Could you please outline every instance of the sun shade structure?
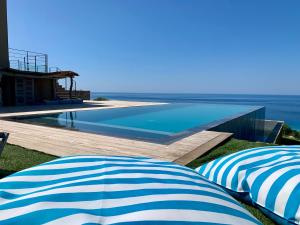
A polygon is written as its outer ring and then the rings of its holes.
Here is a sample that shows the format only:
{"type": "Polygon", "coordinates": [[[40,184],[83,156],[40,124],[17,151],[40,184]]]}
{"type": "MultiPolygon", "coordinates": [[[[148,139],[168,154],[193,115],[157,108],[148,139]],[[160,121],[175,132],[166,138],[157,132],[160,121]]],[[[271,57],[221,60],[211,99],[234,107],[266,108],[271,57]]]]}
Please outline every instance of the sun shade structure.
{"type": "Polygon", "coordinates": [[[0,225],[22,224],[25,220],[30,225],[42,224],[55,225],[67,224],[74,225],[88,224],[115,225],[119,224],[158,225],[171,225],[218,224],[248,225],[260,223],[236,201],[216,185],[211,183],[191,169],[173,163],[138,157],[72,156],[55,160],[17,173],[3,179],[0,184],[0,225]]]}
{"type": "Polygon", "coordinates": [[[7,76],[22,77],[30,78],[49,79],[56,79],[69,78],[73,78],[77,76],[79,76],[80,75],[72,71],[60,71],[45,73],[29,71],[22,71],[10,68],[5,68],[7,69],[0,69],[0,72],[7,76]]]}
{"type": "Polygon", "coordinates": [[[211,181],[227,189],[235,196],[247,202],[259,207],[265,214],[273,219],[280,224],[300,224],[300,146],[276,146],[272,147],[266,147],[250,149],[235,153],[212,161],[196,169],[199,173],[207,178],[211,181]]]}

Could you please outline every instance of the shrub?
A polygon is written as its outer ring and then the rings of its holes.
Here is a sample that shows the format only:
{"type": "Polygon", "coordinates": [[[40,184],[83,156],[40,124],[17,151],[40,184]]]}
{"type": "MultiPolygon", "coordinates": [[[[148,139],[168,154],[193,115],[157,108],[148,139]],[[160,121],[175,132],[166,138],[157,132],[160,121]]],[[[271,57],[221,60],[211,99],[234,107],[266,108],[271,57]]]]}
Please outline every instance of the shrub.
{"type": "Polygon", "coordinates": [[[294,137],[296,139],[300,139],[300,132],[296,130],[294,130],[291,128],[286,124],[284,124],[283,129],[283,136],[294,137]]]}
{"type": "Polygon", "coordinates": [[[105,101],[110,100],[104,97],[98,97],[93,100],[95,101],[105,101]]]}

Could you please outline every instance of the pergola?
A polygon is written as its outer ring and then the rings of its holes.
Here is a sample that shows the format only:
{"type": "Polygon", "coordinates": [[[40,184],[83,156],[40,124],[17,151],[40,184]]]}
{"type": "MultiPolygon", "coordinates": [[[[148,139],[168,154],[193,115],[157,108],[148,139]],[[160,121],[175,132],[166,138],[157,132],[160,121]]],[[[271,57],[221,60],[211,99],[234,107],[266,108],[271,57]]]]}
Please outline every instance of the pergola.
{"type": "Polygon", "coordinates": [[[26,78],[45,79],[63,79],[68,78],[70,79],[69,94],[70,99],[72,99],[73,88],[74,84],[74,78],[77,76],[79,76],[79,74],[72,71],[60,71],[44,73],[38,72],[18,70],[10,68],[6,68],[4,69],[0,69],[0,73],[3,75],[10,76],[26,78]]]}

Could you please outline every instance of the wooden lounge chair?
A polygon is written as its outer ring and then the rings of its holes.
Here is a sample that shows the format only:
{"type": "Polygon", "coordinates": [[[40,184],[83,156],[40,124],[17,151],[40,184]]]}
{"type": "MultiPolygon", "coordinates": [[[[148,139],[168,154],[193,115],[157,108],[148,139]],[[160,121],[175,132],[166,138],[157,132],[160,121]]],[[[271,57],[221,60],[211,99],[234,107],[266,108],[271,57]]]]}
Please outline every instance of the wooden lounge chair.
{"type": "Polygon", "coordinates": [[[2,153],[7,142],[9,135],[9,133],[3,132],[1,132],[0,135],[0,157],[2,153]]]}

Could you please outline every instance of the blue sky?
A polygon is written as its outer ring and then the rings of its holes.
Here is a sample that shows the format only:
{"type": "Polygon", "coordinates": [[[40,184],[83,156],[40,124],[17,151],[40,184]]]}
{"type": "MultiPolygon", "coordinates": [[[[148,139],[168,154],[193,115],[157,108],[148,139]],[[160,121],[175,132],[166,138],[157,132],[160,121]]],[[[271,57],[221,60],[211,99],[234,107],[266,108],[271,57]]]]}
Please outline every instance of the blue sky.
{"type": "Polygon", "coordinates": [[[48,53],[50,64],[68,70],[73,70],[82,75],[78,79],[79,87],[95,91],[140,92],[211,93],[281,94],[300,94],[300,0],[253,0],[249,1],[233,0],[71,0],[8,0],[9,40],[10,47],[48,53]]]}

